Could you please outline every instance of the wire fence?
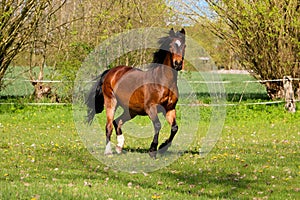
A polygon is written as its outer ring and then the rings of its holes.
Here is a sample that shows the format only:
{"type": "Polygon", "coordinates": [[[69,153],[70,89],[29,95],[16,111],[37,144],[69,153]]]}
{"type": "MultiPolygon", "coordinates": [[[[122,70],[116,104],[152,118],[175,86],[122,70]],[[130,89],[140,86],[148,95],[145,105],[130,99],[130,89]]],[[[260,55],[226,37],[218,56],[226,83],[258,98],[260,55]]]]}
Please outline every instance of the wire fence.
{"type": "MultiPolygon", "coordinates": [[[[193,86],[193,89],[201,94],[205,93],[203,89],[206,85],[213,84],[220,84],[224,85],[227,102],[222,104],[206,103],[199,103],[189,104],[179,103],[176,105],[201,106],[207,107],[226,106],[235,106],[244,105],[248,106],[253,105],[259,105],[280,104],[285,102],[284,100],[280,100],[274,101],[269,100],[265,87],[262,85],[268,82],[281,82],[285,79],[261,80],[255,80],[249,75],[245,78],[253,80],[242,80],[239,78],[231,80],[214,81],[194,80],[190,80],[186,82],[193,86]]],[[[69,102],[60,103],[42,102],[11,102],[6,98],[9,96],[27,96],[33,94],[33,87],[30,80],[22,79],[23,80],[11,79],[3,79],[7,82],[14,83],[7,86],[4,90],[0,91],[0,105],[9,105],[20,104],[34,106],[56,106],[73,105],[69,102]]],[[[45,80],[36,82],[40,82],[50,84],[55,88],[59,88],[65,83],[72,83],[72,81],[52,80],[45,80]]],[[[300,81],[300,78],[293,78],[292,81],[300,81]]],[[[295,102],[300,102],[300,100],[295,100],[295,102]]]]}
{"type": "MultiPolygon", "coordinates": [[[[270,80],[254,80],[236,81],[187,81],[190,83],[199,83],[203,84],[216,83],[226,84],[231,83],[258,83],[275,82],[281,82],[285,79],[274,79],[270,80]]],[[[59,83],[68,82],[72,82],[74,81],[70,81],[54,80],[34,80],[34,82],[49,83],[59,83]]],[[[18,79],[13,79],[5,78],[2,80],[7,81],[15,81],[18,79]]],[[[23,79],[25,80],[19,80],[19,81],[23,82],[27,82],[29,83],[33,81],[31,80],[27,80],[23,79]]],[[[291,78],[292,81],[300,81],[300,78],[291,78]]],[[[89,82],[91,81],[86,81],[89,82]]],[[[92,81],[95,82],[97,81],[92,81]]]]}

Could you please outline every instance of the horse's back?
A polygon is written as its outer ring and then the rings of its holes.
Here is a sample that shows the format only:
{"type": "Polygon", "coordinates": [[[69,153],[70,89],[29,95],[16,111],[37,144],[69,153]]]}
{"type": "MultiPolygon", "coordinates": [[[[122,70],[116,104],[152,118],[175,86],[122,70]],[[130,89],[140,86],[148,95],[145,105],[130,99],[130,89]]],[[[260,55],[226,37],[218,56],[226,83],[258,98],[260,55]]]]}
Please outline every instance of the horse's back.
{"type": "Polygon", "coordinates": [[[143,78],[143,73],[144,72],[139,69],[127,66],[118,66],[116,67],[111,69],[107,74],[104,81],[103,86],[103,90],[105,95],[111,98],[117,98],[120,102],[118,103],[122,103],[122,101],[125,101],[129,98],[136,89],[136,85],[141,85],[137,82],[142,82],[143,78]]]}

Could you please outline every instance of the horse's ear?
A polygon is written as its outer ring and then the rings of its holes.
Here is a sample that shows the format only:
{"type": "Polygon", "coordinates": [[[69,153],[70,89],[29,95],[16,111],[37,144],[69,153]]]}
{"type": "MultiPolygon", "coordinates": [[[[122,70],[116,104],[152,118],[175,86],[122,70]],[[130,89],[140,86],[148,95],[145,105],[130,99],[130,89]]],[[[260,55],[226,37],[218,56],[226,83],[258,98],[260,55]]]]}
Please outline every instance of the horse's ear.
{"type": "Polygon", "coordinates": [[[171,28],[170,32],[169,30],[169,34],[171,37],[175,36],[175,33],[173,28],[171,28]]]}
{"type": "Polygon", "coordinates": [[[185,29],[183,27],[180,32],[181,34],[185,35],[185,29]]]}

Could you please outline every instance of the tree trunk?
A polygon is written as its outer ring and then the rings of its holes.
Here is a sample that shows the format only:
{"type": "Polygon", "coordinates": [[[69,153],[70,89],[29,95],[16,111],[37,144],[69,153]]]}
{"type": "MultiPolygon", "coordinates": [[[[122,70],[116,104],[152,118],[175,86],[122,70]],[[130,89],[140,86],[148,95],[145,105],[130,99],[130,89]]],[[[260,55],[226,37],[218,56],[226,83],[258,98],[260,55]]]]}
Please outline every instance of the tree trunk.
{"type": "MultiPolygon", "coordinates": [[[[275,81],[273,82],[268,82],[264,84],[266,88],[268,96],[273,100],[278,99],[285,99],[285,93],[284,86],[282,81],[275,81]]],[[[293,81],[292,85],[294,89],[293,89],[295,96],[296,99],[299,100],[300,100],[300,82],[298,81],[293,81]]]]}
{"type": "Polygon", "coordinates": [[[300,83],[299,81],[298,86],[296,90],[297,101],[298,100],[300,100],[300,83]]]}
{"type": "Polygon", "coordinates": [[[34,92],[33,94],[36,100],[38,101],[44,98],[48,98],[51,94],[51,87],[48,85],[46,85],[40,82],[32,82],[32,84],[34,87],[34,92]]]}
{"type": "Polygon", "coordinates": [[[285,94],[285,99],[286,103],[285,107],[287,111],[294,113],[296,110],[296,106],[295,102],[294,93],[293,87],[292,80],[291,76],[285,76],[283,79],[284,90],[285,94]]]}
{"type": "Polygon", "coordinates": [[[3,79],[6,71],[9,65],[8,63],[1,63],[0,61],[0,92],[2,88],[3,90],[2,86],[3,88],[3,79]]]}
{"type": "Polygon", "coordinates": [[[51,90],[51,86],[47,84],[45,84],[41,82],[36,81],[36,82],[33,81],[31,82],[34,87],[34,91],[33,95],[36,101],[39,101],[45,98],[49,99],[52,102],[58,103],[59,101],[58,95],[51,90]]]}

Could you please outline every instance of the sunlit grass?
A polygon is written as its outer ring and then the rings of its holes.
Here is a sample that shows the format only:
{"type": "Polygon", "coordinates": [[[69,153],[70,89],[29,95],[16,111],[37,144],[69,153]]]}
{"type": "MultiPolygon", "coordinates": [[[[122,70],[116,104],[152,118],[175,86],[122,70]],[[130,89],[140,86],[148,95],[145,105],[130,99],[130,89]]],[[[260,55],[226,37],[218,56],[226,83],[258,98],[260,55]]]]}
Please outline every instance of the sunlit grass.
{"type": "MultiPolygon", "coordinates": [[[[201,147],[201,136],[209,124],[209,108],[201,107],[201,118],[200,122],[191,121],[191,123],[199,123],[199,132],[195,140],[181,157],[170,165],[154,172],[134,174],[118,171],[104,165],[89,153],[75,129],[71,107],[67,106],[47,107],[16,106],[1,106],[0,137],[0,199],[143,199],[298,199],[300,195],[300,154],[299,150],[300,142],[300,135],[299,112],[292,114],[285,112],[282,105],[274,106],[248,106],[228,107],[222,135],[212,152],[203,158],[198,154],[201,147]]],[[[148,149],[151,141],[146,139],[145,143],[139,144],[129,138],[126,144],[128,148],[139,147],[148,149]]],[[[147,123],[148,118],[136,120],[137,125],[147,123]]],[[[100,122],[104,115],[99,115],[100,122]]]]}

